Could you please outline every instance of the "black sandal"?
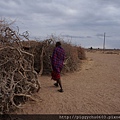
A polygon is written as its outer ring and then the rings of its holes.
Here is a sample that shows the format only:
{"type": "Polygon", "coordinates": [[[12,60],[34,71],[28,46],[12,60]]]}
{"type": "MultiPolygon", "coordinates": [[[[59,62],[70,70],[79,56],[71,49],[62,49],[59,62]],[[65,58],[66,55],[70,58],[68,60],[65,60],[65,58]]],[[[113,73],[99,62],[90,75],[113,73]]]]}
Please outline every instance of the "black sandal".
{"type": "Polygon", "coordinates": [[[54,83],[55,86],[58,87],[58,83],[54,83]]]}
{"type": "Polygon", "coordinates": [[[59,89],[61,90],[57,90],[60,92],[64,92],[63,89],[59,89]]]}

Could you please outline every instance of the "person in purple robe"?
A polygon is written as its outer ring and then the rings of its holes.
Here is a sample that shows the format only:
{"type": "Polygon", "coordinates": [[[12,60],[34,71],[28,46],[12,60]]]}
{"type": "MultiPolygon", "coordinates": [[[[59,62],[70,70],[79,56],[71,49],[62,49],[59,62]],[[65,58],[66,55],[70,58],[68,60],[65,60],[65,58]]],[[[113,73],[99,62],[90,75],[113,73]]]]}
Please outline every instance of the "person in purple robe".
{"type": "Polygon", "coordinates": [[[53,80],[54,80],[57,82],[54,84],[57,88],[59,84],[60,87],[60,90],[57,91],[62,92],[63,92],[62,84],[61,83],[60,74],[63,67],[63,63],[65,59],[65,51],[61,46],[61,42],[56,42],[56,47],[55,47],[51,58],[52,68],[53,70],[51,75],[53,80]]]}

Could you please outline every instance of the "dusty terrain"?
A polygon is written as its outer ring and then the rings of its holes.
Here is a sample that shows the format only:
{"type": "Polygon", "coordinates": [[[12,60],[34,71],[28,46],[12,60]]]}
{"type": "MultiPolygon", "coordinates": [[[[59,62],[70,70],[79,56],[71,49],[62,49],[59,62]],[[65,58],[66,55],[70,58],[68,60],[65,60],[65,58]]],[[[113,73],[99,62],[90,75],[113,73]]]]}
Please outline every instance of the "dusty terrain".
{"type": "Polygon", "coordinates": [[[64,93],[60,93],[56,90],[60,89],[54,86],[53,87],[54,81],[51,80],[49,76],[43,76],[39,78],[41,83],[41,90],[37,93],[36,97],[38,101],[38,102],[29,101],[24,105],[24,109],[18,110],[16,112],[21,114],[74,114],[120,114],[120,54],[104,54],[101,52],[86,52],[87,60],[84,60],[82,64],[81,70],[73,73],[69,73],[61,77],[64,90],[64,93]]]}

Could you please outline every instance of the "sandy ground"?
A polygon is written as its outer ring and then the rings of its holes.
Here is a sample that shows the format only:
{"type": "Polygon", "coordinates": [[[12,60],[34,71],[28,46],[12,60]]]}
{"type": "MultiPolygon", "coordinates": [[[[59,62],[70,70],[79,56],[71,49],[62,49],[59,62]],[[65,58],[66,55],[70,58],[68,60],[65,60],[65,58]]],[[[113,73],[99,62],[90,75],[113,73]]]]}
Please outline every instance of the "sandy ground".
{"type": "Polygon", "coordinates": [[[81,70],[76,72],[67,74],[61,77],[64,90],[64,92],[60,93],[56,90],[60,89],[58,88],[53,85],[54,81],[51,80],[49,76],[43,76],[39,78],[41,83],[41,88],[39,92],[37,93],[36,97],[38,102],[29,101],[24,105],[24,109],[18,110],[16,112],[21,114],[120,114],[120,54],[105,54],[98,52],[93,53],[89,52],[86,52],[87,60],[84,60],[82,65],[81,70]]]}

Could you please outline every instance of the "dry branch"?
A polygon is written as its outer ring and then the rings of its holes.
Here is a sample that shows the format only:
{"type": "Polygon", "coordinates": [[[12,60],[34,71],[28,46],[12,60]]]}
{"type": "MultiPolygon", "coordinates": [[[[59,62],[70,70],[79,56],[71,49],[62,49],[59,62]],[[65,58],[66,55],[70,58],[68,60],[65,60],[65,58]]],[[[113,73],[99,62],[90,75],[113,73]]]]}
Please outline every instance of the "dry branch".
{"type": "Polygon", "coordinates": [[[20,49],[15,48],[7,46],[9,47],[0,48],[0,94],[1,92],[0,98],[1,102],[0,103],[0,112],[5,112],[10,110],[11,106],[19,107],[19,102],[23,102],[23,99],[22,101],[18,101],[17,98],[18,95],[24,97],[22,98],[26,97],[33,98],[29,96],[33,95],[31,94],[35,92],[36,92],[40,89],[40,85],[38,79],[37,74],[34,70],[34,62],[33,55],[24,51],[23,51],[20,49]],[[7,109],[6,107],[7,105],[7,109]]]}
{"type": "MultiPolygon", "coordinates": [[[[34,55],[22,50],[23,48],[22,44],[21,39],[18,32],[13,31],[7,24],[7,26],[4,24],[0,24],[0,112],[1,114],[10,112],[10,110],[16,108],[20,108],[20,105],[23,103],[28,99],[36,100],[32,96],[34,92],[38,92],[40,88],[40,84],[38,78],[38,76],[34,69],[34,55]]],[[[24,35],[23,37],[29,37],[24,35]]]]}

